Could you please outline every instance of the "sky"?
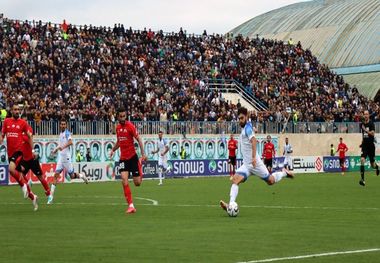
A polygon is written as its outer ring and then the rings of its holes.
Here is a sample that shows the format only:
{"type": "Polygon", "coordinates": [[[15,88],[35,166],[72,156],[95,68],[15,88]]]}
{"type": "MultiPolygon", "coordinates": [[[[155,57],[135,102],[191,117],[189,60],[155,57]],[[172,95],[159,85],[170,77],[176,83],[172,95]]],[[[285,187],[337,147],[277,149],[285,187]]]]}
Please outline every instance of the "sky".
{"type": "Polygon", "coordinates": [[[69,23],[79,25],[90,24],[98,26],[112,26],[116,23],[122,23],[126,27],[132,26],[133,29],[139,29],[150,28],[155,31],[162,29],[165,32],[178,32],[181,27],[189,33],[201,34],[205,28],[209,34],[216,33],[224,34],[235,27],[256,16],[281,7],[306,0],[187,0],[187,1],[175,0],[84,0],[1,0],[1,7],[0,11],[8,18],[24,20],[39,20],[60,23],[65,19],[69,23]]]}

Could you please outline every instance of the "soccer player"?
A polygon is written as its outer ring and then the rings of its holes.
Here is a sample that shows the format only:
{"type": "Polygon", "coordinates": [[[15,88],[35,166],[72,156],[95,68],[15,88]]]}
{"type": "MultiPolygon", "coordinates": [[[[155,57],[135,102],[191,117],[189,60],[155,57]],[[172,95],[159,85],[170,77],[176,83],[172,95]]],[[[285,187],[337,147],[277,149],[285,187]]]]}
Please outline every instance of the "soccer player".
{"type": "Polygon", "coordinates": [[[123,109],[118,109],[117,114],[118,119],[119,123],[116,128],[116,133],[117,139],[116,143],[112,149],[110,155],[111,160],[116,150],[120,147],[120,151],[119,170],[121,174],[123,188],[124,190],[124,195],[128,205],[126,212],[128,214],[137,212],[133,203],[132,194],[128,182],[129,173],[131,173],[133,177],[133,181],[136,186],[140,186],[142,182],[143,173],[142,172],[141,162],[139,161],[134,145],[134,138],[138,141],[139,146],[142,157],[140,158],[144,162],[147,158],[145,154],[143,144],[141,139],[134,125],[130,122],[126,120],[126,111],[123,109]]]}
{"type": "Polygon", "coordinates": [[[19,165],[23,158],[23,154],[22,150],[23,144],[23,132],[27,135],[29,144],[32,148],[33,142],[32,134],[28,130],[26,121],[20,118],[20,108],[16,103],[12,108],[12,117],[4,120],[2,128],[2,133],[0,137],[0,144],[2,144],[5,136],[7,137],[7,147],[9,163],[9,171],[11,176],[14,177],[21,187],[25,198],[29,197],[32,201],[34,209],[34,211],[38,211],[38,197],[31,191],[29,186],[20,172],[15,168],[19,165]]]}
{"type": "MultiPolygon", "coordinates": [[[[33,149],[29,143],[29,138],[27,134],[23,133],[23,143],[22,147],[23,159],[20,163],[16,168],[19,172],[23,173],[26,176],[30,169],[34,173],[41,183],[45,191],[45,194],[48,198],[50,194],[50,189],[48,184],[47,182],[43,177],[43,173],[38,159],[38,155],[33,153],[33,149]]],[[[33,131],[31,127],[27,124],[27,128],[30,134],[33,134],[33,131]]],[[[23,119],[26,120],[25,115],[24,115],[23,119]]]]}
{"type": "Polygon", "coordinates": [[[157,149],[151,152],[151,154],[154,154],[159,153],[158,163],[159,171],[159,184],[157,185],[162,185],[163,181],[163,174],[165,174],[167,173],[169,169],[167,161],[167,154],[169,150],[168,142],[167,139],[163,138],[163,132],[161,131],[159,131],[158,135],[159,139],[157,143],[157,149]]]}
{"type": "Polygon", "coordinates": [[[63,119],[60,122],[60,131],[58,146],[53,150],[53,154],[55,154],[59,151],[57,164],[56,169],[54,175],[54,181],[51,187],[51,194],[49,195],[47,204],[52,204],[56,187],[58,182],[58,177],[59,179],[61,173],[65,168],[71,179],[81,179],[87,184],[89,179],[83,174],[74,172],[73,163],[72,165],[70,148],[73,144],[71,134],[67,127],[67,121],[63,119]]]}
{"type": "MultiPolygon", "coordinates": [[[[284,168],[283,168],[281,172],[274,172],[271,175],[258,155],[256,149],[256,145],[257,143],[252,125],[248,120],[248,112],[246,108],[242,107],[238,109],[238,115],[239,123],[242,128],[242,131],[240,135],[240,142],[243,158],[243,165],[239,167],[233,177],[230,192],[230,203],[235,202],[237,197],[239,188],[239,184],[245,182],[250,175],[255,175],[259,177],[263,180],[269,185],[272,185],[280,181],[282,178],[287,177],[294,178],[293,173],[284,168]]],[[[228,204],[221,200],[220,205],[222,209],[227,210],[228,204]]]]}
{"type": "Polygon", "coordinates": [[[370,161],[372,169],[376,169],[376,175],[379,175],[379,168],[375,161],[375,143],[374,145],[375,128],[374,124],[369,118],[369,111],[367,110],[365,111],[364,112],[364,121],[361,123],[362,141],[361,147],[362,151],[361,156],[361,164],[360,168],[361,174],[361,179],[359,182],[360,185],[365,186],[365,181],[364,174],[365,170],[364,166],[366,158],[368,157],[370,161]]]}
{"type": "Polygon", "coordinates": [[[284,163],[284,167],[289,170],[292,170],[292,159],[291,155],[293,152],[292,146],[290,145],[289,140],[288,138],[285,138],[285,143],[284,148],[283,155],[285,158],[284,163]]]}
{"type": "Polygon", "coordinates": [[[273,163],[273,159],[275,156],[275,147],[273,143],[271,141],[271,136],[269,135],[267,135],[267,140],[265,144],[264,143],[264,147],[262,155],[264,162],[264,163],[270,174],[272,171],[273,163]]]}
{"type": "Polygon", "coordinates": [[[229,161],[230,175],[230,179],[232,180],[234,173],[235,175],[236,163],[236,151],[238,148],[238,141],[234,139],[234,138],[233,134],[230,135],[230,139],[228,142],[229,158],[228,156],[229,161]]]}
{"type": "Polygon", "coordinates": [[[344,142],[343,144],[343,139],[341,138],[340,137],[338,146],[337,151],[339,153],[339,157],[340,165],[342,171],[342,175],[344,175],[345,169],[345,155],[348,150],[348,148],[344,142]]]}

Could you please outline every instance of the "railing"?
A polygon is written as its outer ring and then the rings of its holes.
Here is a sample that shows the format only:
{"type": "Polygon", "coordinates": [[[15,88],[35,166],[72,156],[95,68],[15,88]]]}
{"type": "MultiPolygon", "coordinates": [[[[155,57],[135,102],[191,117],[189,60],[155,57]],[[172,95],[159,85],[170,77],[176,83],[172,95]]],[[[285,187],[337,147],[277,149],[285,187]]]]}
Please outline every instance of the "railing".
{"type": "MultiPolygon", "coordinates": [[[[145,121],[139,121],[134,123],[140,134],[157,134],[160,130],[167,134],[222,134],[241,133],[241,128],[238,122],[221,122],[177,121],[161,122],[155,121],[151,122],[145,121]]],[[[291,122],[285,123],[266,122],[262,123],[252,123],[258,133],[270,134],[289,133],[360,133],[360,127],[359,123],[351,122],[344,123],[338,122],[324,122],[320,123],[314,122],[301,122],[295,123],[291,122]]],[[[103,121],[70,121],[67,128],[75,135],[110,135],[115,134],[115,123],[103,121]]],[[[47,121],[37,122],[31,121],[30,124],[36,135],[57,135],[59,132],[59,121],[47,121]]],[[[380,132],[380,121],[375,124],[375,130],[380,132]]]]}
{"type": "Polygon", "coordinates": [[[256,109],[256,111],[264,111],[268,110],[268,107],[261,101],[250,93],[246,91],[242,85],[240,83],[233,79],[204,79],[205,83],[212,89],[217,89],[218,91],[225,92],[237,93],[249,103],[252,107],[256,109]]]}

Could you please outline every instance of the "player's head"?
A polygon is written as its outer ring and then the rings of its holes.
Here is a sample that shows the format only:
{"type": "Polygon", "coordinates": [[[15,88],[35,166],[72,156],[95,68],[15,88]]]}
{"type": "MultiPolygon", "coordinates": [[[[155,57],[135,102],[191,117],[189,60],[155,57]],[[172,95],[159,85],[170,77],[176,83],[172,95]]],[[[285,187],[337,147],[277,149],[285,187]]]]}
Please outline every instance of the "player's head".
{"type": "Polygon", "coordinates": [[[163,136],[163,132],[161,131],[159,131],[158,134],[159,139],[161,140],[163,136]]]}
{"type": "Polygon", "coordinates": [[[18,119],[20,116],[20,106],[18,104],[14,104],[12,108],[12,115],[14,119],[18,119]]]}
{"type": "Polygon", "coordinates": [[[234,135],[232,133],[230,136],[231,141],[233,138],[234,140],[234,135]]]}
{"type": "Polygon", "coordinates": [[[285,139],[285,143],[288,144],[288,140],[289,141],[287,137],[285,139]]]}
{"type": "Polygon", "coordinates": [[[269,135],[267,135],[267,142],[270,142],[271,140],[271,136],[269,135]]]}
{"type": "Polygon", "coordinates": [[[61,119],[60,122],[60,128],[61,132],[65,131],[67,127],[67,121],[65,119],[61,119]]]}
{"type": "Polygon", "coordinates": [[[330,146],[332,149],[333,145],[333,144],[331,144],[330,146]]]}
{"type": "Polygon", "coordinates": [[[238,118],[240,126],[243,127],[246,125],[248,118],[248,110],[244,107],[240,107],[238,110],[238,118]]]}
{"type": "Polygon", "coordinates": [[[121,124],[125,124],[126,118],[127,117],[126,114],[126,110],[123,108],[119,108],[117,111],[117,115],[119,123],[121,124]]]}
{"type": "Polygon", "coordinates": [[[370,111],[366,110],[364,112],[364,119],[367,123],[369,120],[369,116],[370,118],[369,112],[370,111]]]}
{"type": "Polygon", "coordinates": [[[341,136],[339,139],[340,143],[344,142],[343,141],[343,138],[341,136]]]}

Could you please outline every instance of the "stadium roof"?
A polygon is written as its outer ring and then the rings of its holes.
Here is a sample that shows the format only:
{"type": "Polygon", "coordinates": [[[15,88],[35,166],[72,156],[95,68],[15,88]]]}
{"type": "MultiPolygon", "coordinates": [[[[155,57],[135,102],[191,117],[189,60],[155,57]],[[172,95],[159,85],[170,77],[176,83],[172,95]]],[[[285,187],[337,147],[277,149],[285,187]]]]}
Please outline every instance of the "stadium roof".
{"type": "Polygon", "coordinates": [[[261,37],[286,41],[292,38],[295,42],[300,40],[304,48],[310,48],[314,54],[324,63],[328,64],[332,68],[337,68],[380,63],[380,0],[315,0],[317,1],[302,2],[274,10],[256,17],[229,31],[235,35],[240,34],[250,37],[255,37],[257,33],[261,37]]]}
{"type": "Polygon", "coordinates": [[[317,0],[298,3],[274,10],[256,17],[231,30],[234,35],[241,34],[252,38],[256,36],[287,41],[291,38],[295,43],[301,41],[303,47],[310,49],[319,60],[335,70],[339,74],[343,74],[348,83],[356,84],[361,93],[371,98],[375,97],[380,88],[380,74],[375,72],[380,72],[380,0],[317,0]]]}

